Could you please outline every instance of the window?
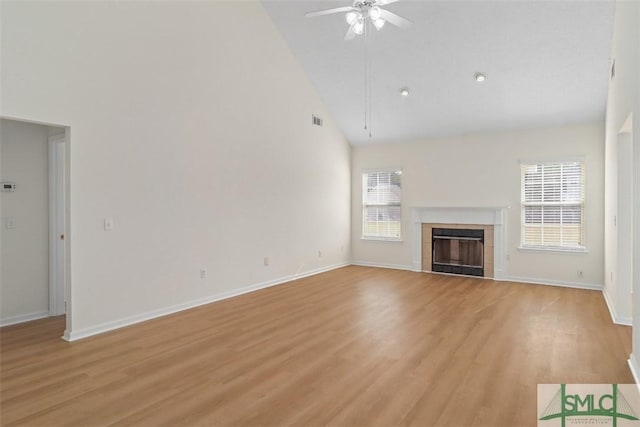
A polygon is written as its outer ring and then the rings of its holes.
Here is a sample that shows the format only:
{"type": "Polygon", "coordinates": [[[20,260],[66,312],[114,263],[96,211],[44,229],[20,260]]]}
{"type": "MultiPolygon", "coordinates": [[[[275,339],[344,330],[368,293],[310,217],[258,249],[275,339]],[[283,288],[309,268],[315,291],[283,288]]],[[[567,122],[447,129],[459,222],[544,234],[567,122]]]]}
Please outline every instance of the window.
{"type": "Polygon", "coordinates": [[[402,172],[398,170],[386,170],[384,171],[372,171],[363,173],[362,183],[363,203],[362,237],[366,239],[401,240],[401,178],[402,172]]]}
{"type": "Polygon", "coordinates": [[[585,178],[584,165],[583,161],[570,161],[566,162],[542,163],[522,163],[521,168],[521,201],[522,205],[521,220],[521,243],[522,247],[569,250],[584,250],[585,232],[584,220],[585,178]]]}

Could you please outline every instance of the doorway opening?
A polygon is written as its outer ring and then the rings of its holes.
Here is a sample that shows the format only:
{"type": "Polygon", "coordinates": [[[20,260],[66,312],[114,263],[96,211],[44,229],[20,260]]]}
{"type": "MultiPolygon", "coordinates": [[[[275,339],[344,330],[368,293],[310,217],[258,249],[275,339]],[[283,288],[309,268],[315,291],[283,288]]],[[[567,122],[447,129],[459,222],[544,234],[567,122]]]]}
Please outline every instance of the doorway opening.
{"type": "Polygon", "coordinates": [[[617,233],[617,248],[616,285],[620,301],[629,305],[623,310],[627,313],[632,313],[632,300],[630,296],[633,292],[633,215],[634,191],[633,174],[633,150],[632,115],[630,114],[621,128],[617,136],[617,198],[616,215],[614,219],[617,233]]]}
{"type": "Polygon", "coordinates": [[[7,117],[0,117],[1,146],[0,150],[2,190],[0,208],[1,213],[0,236],[2,243],[2,277],[0,291],[2,298],[0,325],[5,326],[51,316],[66,315],[66,328],[64,335],[70,330],[71,308],[69,267],[70,263],[69,226],[69,150],[70,128],[66,126],[7,117]]]}

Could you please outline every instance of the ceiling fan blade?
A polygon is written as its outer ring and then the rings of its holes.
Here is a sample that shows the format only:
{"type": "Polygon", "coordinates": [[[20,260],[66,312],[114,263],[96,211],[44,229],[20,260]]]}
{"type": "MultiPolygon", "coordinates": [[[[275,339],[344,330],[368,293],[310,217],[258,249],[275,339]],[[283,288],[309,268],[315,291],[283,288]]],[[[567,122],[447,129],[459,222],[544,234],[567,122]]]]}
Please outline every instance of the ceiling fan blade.
{"type": "Polygon", "coordinates": [[[382,18],[386,21],[403,29],[407,29],[412,26],[412,22],[394,13],[388,11],[384,9],[380,9],[380,13],[382,18]]]}
{"type": "Polygon", "coordinates": [[[348,7],[342,7],[311,12],[306,13],[304,17],[312,17],[325,15],[343,12],[347,12],[355,9],[351,6],[346,6],[348,7]]]}
{"type": "Polygon", "coordinates": [[[400,1],[401,0],[378,0],[377,2],[378,4],[383,6],[386,5],[400,1]]]}
{"type": "Polygon", "coordinates": [[[344,40],[350,40],[354,39],[356,35],[354,31],[354,27],[355,23],[349,27],[349,28],[344,38],[344,40]]]}

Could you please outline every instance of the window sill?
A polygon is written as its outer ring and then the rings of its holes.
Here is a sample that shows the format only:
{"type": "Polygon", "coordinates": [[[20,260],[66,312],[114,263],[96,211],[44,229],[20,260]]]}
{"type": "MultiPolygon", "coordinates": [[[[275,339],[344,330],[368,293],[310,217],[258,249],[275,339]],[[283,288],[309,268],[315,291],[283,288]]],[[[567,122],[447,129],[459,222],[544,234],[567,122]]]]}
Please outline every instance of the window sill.
{"type": "Polygon", "coordinates": [[[395,238],[375,237],[361,237],[361,240],[370,241],[377,241],[396,242],[402,242],[404,241],[400,238],[395,238]]]}
{"type": "Polygon", "coordinates": [[[519,251],[530,252],[543,252],[564,253],[587,254],[589,253],[588,249],[584,248],[575,248],[555,247],[533,246],[520,246],[517,248],[519,251]]]}

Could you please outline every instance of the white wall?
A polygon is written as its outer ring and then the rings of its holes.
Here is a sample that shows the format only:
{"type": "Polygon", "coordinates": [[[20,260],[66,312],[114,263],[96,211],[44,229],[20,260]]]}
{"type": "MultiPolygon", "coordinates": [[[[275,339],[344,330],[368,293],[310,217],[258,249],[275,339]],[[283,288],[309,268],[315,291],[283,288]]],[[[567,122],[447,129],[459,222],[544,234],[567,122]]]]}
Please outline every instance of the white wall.
{"type": "Polygon", "coordinates": [[[72,313],[67,333],[72,338],[89,334],[288,277],[348,262],[350,247],[350,148],[259,2],[2,2],[2,115],[70,126],[70,224],[72,313]],[[324,117],[324,128],[310,126],[312,112],[324,117]],[[103,228],[104,217],[114,218],[115,230],[106,233],[103,228]],[[208,279],[200,279],[200,267],[208,268],[208,279]],[[269,267],[263,265],[264,256],[271,258],[269,267]]]}
{"type": "Polygon", "coordinates": [[[353,258],[356,263],[386,265],[411,269],[411,237],[410,207],[425,206],[510,207],[506,215],[506,252],[509,256],[505,275],[514,280],[537,281],[583,286],[603,286],[603,148],[604,130],[601,124],[588,125],[469,136],[395,145],[356,147],[352,154],[352,220],[353,258]],[[554,253],[524,251],[517,249],[520,243],[520,160],[551,160],[569,158],[583,155],[586,165],[586,235],[588,254],[554,253]],[[401,167],[403,192],[403,242],[392,242],[361,240],[361,173],[365,168],[401,167]],[[583,276],[579,278],[578,269],[583,270],[583,276]]]}
{"type": "Polygon", "coordinates": [[[607,198],[606,202],[607,222],[607,254],[611,248],[613,256],[607,258],[607,271],[614,271],[614,280],[607,283],[606,291],[613,306],[614,316],[632,315],[633,328],[633,354],[630,359],[632,368],[636,371],[636,381],[639,367],[637,357],[640,353],[640,310],[636,309],[640,306],[640,172],[640,108],[640,1],[617,1],[614,25],[614,32],[611,57],[616,59],[616,77],[610,82],[608,96],[606,126],[607,168],[607,198]],[[612,221],[617,208],[617,200],[624,195],[617,193],[617,182],[616,153],[620,131],[631,114],[633,122],[629,124],[633,147],[633,225],[624,230],[615,230],[612,221]],[[626,287],[616,281],[616,260],[613,248],[616,243],[616,235],[626,234],[633,236],[633,313],[629,313],[630,309],[628,302],[630,296],[626,287]]]}
{"type": "MultiPolygon", "coordinates": [[[[638,77],[640,73],[640,3],[637,2],[629,6],[629,15],[624,25],[631,33],[630,40],[626,42],[630,49],[623,56],[632,64],[630,68],[631,76],[636,76],[636,78],[631,77],[631,83],[626,87],[629,91],[628,96],[632,99],[633,117],[633,158],[633,167],[634,171],[633,182],[634,193],[633,206],[633,287],[634,291],[633,304],[636,309],[632,312],[633,336],[633,353],[630,358],[631,364],[634,368],[634,376],[636,383],[640,383],[637,359],[634,355],[640,354],[640,309],[640,262],[640,179],[640,81],[638,77]]],[[[622,9],[621,13],[627,12],[622,9]]]]}
{"type": "MultiPolygon", "coordinates": [[[[633,39],[638,37],[638,33],[633,28],[633,6],[628,2],[617,2],[616,7],[615,26],[611,57],[615,59],[616,69],[615,76],[610,82],[607,108],[605,164],[605,292],[616,322],[630,324],[632,315],[632,297],[630,291],[630,283],[631,277],[629,265],[632,261],[632,256],[624,249],[629,247],[629,241],[633,228],[628,213],[630,201],[629,190],[633,186],[628,182],[633,180],[633,172],[625,163],[630,151],[633,157],[633,121],[637,121],[637,111],[633,118],[633,89],[637,87],[638,71],[634,64],[633,39]]],[[[640,49],[636,40],[635,50],[640,49]]]]}
{"type": "Polygon", "coordinates": [[[0,213],[0,240],[1,244],[0,267],[0,324],[7,324],[47,316],[49,311],[48,195],[48,139],[49,129],[45,126],[1,119],[0,124],[0,180],[16,182],[17,191],[0,193],[1,204],[0,213]],[[13,218],[14,228],[7,228],[7,217],[13,218]]]}

